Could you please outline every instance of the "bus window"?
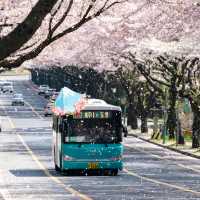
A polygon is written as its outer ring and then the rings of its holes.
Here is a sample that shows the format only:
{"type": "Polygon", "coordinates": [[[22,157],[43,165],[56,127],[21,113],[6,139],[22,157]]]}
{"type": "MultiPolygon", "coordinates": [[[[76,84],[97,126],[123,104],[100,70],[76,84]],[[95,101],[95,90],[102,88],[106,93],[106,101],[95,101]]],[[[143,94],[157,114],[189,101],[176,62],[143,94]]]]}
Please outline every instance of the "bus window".
{"type": "Polygon", "coordinates": [[[68,123],[68,129],[65,133],[65,142],[71,142],[96,143],[114,143],[118,142],[118,138],[117,130],[118,130],[115,124],[114,125],[110,119],[73,119],[69,125],[68,123]]]}

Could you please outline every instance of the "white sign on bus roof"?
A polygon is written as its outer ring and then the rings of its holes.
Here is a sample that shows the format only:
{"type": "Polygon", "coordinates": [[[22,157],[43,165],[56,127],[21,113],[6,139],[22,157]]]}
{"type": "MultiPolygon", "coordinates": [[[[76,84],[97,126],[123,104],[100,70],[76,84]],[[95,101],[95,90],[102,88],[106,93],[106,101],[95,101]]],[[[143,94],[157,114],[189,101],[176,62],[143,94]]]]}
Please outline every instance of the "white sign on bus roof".
{"type": "Polygon", "coordinates": [[[81,110],[114,110],[121,111],[121,107],[112,105],[107,103],[103,100],[99,99],[88,99],[87,103],[85,104],[83,109],[81,110]]]}

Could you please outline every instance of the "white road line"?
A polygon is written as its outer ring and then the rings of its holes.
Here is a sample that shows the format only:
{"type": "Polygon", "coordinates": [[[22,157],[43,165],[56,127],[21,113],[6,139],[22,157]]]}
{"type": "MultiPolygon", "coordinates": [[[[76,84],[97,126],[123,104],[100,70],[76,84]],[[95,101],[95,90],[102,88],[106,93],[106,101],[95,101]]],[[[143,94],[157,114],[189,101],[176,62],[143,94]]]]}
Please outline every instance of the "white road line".
{"type": "Polygon", "coordinates": [[[142,176],[136,173],[130,171],[126,169],[123,169],[123,171],[132,176],[137,177],[144,180],[154,183],[165,186],[176,189],[182,191],[191,193],[200,197],[200,192],[198,191],[196,191],[186,187],[179,186],[172,184],[171,184],[164,182],[154,179],[142,176]]]}
{"type": "MultiPolygon", "coordinates": [[[[141,176],[135,173],[131,172],[126,169],[123,170],[123,171],[130,175],[146,180],[154,183],[166,186],[180,190],[185,192],[189,192],[194,194],[200,196],[200,192],[184,187],[179,186],[172,184],[167,183],[153,179],[141,176]]],[[[189,169],[194,171],[196,172],[200,172],[199,170],[184,166],[185,165],[174,163],[177,165],[183,168],[189,169]]],[[[141,152],[145,152],[144,153],[152,155],[154,157],[159,158],[164,160],[168,160],[168,159],[160,157],[160,156],[152,154],[149,153],[141,150],[136,149],[137,150],[141,152]]],[[[133,147],[130,145],[124,144],[124,146],[128,146],[127,147],[135,149],[134,147],[133,147]]],[[[36,110],[35,112],[37,112],[36,110]]],[[[39,116],[39,113],[38,114],[39,116]]]]}
{"type": "MultiPolygon", "coordinates": [[[[9,189],[3,188],[5,189],[0,188],[0,193],[2,196],[4,200],[11,200],[12,199],[10,194],[8,190],[9,189]]],[[[6,184],[2,181],[4,180],[3,177],[3,173],[1,169],[0,172],[0,178],[1,176],[0,180],[0,184],[6,184]]]]}
{"type": "Polygon", "coordinates": [[[31,108],[32,112],[33,112],[41,119],[45,119],[36,111],[35,110],[31,104],[26,101],[25,100],[25,104],[26,104],[31,108]]]}
{"type": "Polygon", "coordinates": [[[11,200],[12,199],[7,189],[0,189],[0,192],[4,200],[11,200]]]}
{"type": "MultiPolygon", "coordinates": [[[[34,153],[31,149],[26,143],[21,135],[17,133],[15,133],[25,148],[32,158],[37,164],[41,170],[43,170],[47,177],[48,177],[56,183],[58,184],[68,192],[69,192],[73,195],[78,197],[83,200],[93,200],[90,197],[82,193],[81,193],[74,189],[70,186],[65,185],[60,179],[50,174],[50,173],[46,167],[42,164],[34,153]]],[[[13,129],[15,128],[15,126],[13,122],[9,116],[7,116],[7,118],[10,124],[13,129]]],[[[4,110],[6,114],[5,107],[4,109],[4,110]]],[[[7,200],[6,198],[5,200],[7,200]]]]}
{"type": "Polygon", "coordinates": [[[168,159],[164,157],[162,157],[158,155],[151,153],[150,153],[147,151],[142,150],[138,148],[136,148],[129,144],[122,144],[125,146],[130,148],[135,149],[135,150],[140,152],[151,156],[155,158],[157,158],[161,160],[164,160],[169,161],[169,162],[174,164],[182,168],[190,170],[195,172],[200,173],[200,170],[194,168],[178,163],[175,161],[168,159]]]}

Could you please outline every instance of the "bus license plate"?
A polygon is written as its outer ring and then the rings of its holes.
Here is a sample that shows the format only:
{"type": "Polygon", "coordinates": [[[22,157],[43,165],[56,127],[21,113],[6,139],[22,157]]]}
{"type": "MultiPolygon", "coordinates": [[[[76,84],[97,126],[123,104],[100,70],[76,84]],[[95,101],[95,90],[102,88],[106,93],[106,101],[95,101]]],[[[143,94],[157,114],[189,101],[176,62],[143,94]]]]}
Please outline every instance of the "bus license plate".
{"type": "Polygon", "coordinates": [[[99,167],[98,163],[96,162],[91,162],[89,163],[88,164],[88,169],[98,169],[99,167]]]}

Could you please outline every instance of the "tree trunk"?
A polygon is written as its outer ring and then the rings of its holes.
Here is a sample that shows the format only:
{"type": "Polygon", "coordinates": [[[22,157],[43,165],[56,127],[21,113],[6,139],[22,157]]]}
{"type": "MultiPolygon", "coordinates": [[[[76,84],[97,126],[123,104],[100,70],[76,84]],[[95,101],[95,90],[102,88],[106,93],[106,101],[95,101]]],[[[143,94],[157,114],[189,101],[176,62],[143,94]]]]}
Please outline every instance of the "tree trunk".
{"type": "Polygon", "coordinates": [[[176,127],[176,107],[175,109],[176,103],[176,90],[173,88],[171,88],[169,92],[170,92],[169,95],[169,109],[167,123],[167,128],[169,135],[169,139],[173,139],[175,138],[175,134],[174,134],[176,127]]]}
{"type": "Polygon", "coordinates": [[[193,119],[192,134],[192,148],[196,148],[200,147],[200,111],[197,104],[191,102],[191,105],[193,113],[193,119]]]}
{"type": "Polygon", "coordinates": [[[147,120],[147,116],[145,115],[141,115],[141,133],[147,133],[148,131],[147,120]]]}
{"type": "Polygon", "coordinates": [[[128,123],[127,121],[128,125],[130,125],[132,129],[137,129],[138,127],[138,123],[137,119],[136,108],[134,104],[130,103],[128,109],[128,123]]]}
{"type": "Polygon", "coordinates": [[[137,109],[139,112],[139,114],[141,118],[141,133],[145,133],[148,132],[147,121],[147,111],[144,105],[144,98],[146,98],[142,95],[144,95],[141,90],[137,93],[138,97],[138,105],[137,109]]]}
{"type": "Polygon", "coordinates": [[[177,132],[176,130],[177,138],[177,144],[184,145],[185,143],[184,137],[182,132],[180,120],[178,118],[177,121],[177,132]]]}

